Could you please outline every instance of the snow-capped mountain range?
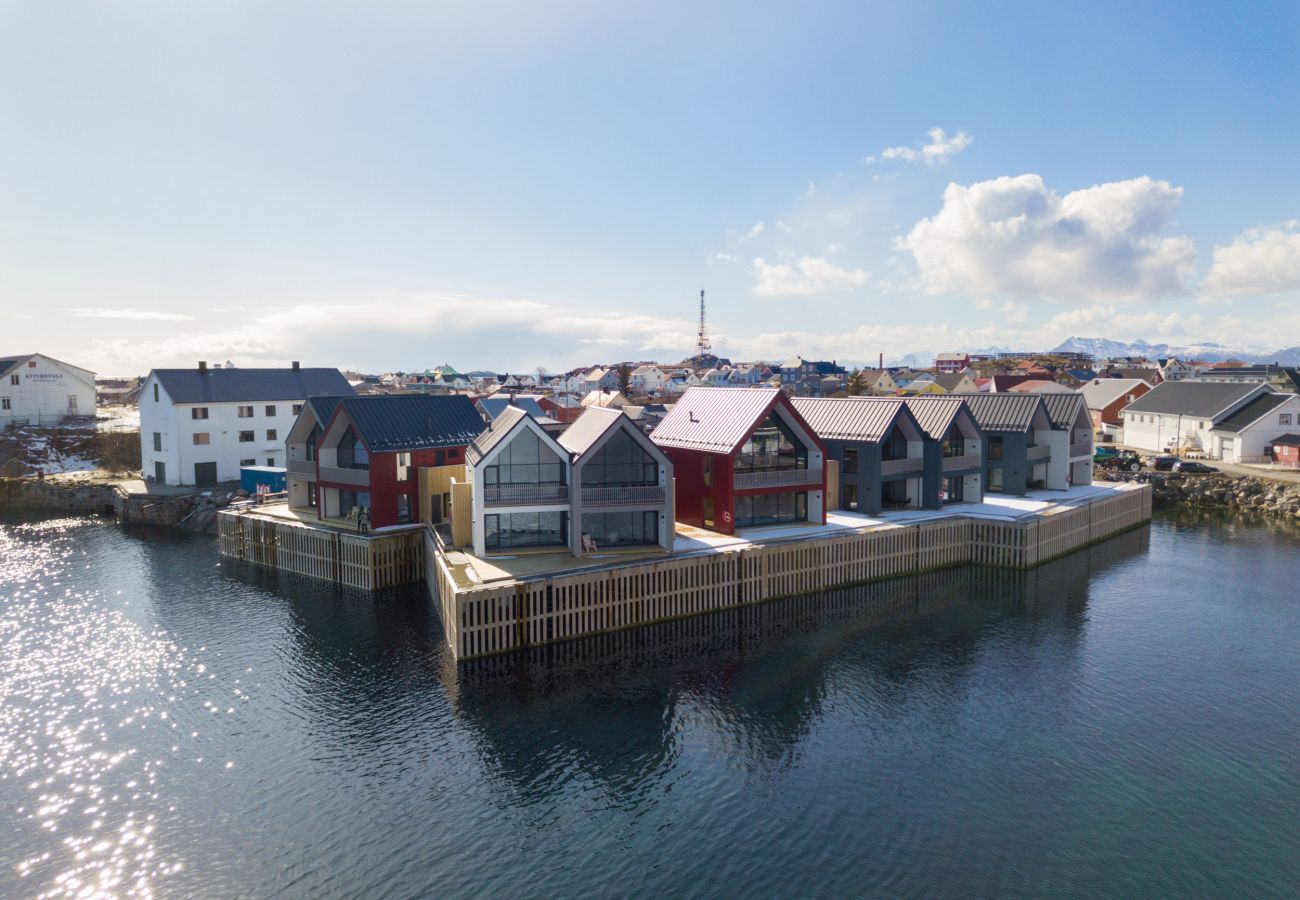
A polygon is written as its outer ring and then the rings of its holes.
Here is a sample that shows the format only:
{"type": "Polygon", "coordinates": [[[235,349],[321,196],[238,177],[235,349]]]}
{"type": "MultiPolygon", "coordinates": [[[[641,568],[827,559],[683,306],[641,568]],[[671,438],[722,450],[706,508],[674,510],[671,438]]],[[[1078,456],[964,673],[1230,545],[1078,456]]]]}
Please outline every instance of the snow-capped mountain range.
{"type": "MultiPolygon", "coordinates": [[[[1152,360],[1170,357],[1211,363],[1235,360],[1245,363],[1275,363],[1288,366],[1300,366],[1300,345],[1273,350],[1262,347],[1241,346],[1237,347],[1210,342],[1182,345],[1173,345],[1165,343],[1150,343],[1144,340],[1118,341],[1100,337],[1082,337],[1072,336],[1047,352],[1064,352],[1087,353],[1099,360],[1118,357],[1141,356],[1152,360]]],[[[935,357],[934,352],[913,352],[900,357],[886,360],[886,365],[922,368],[931,366],[935,357]]],[[[1026,349],[1020,348],[988,347],[969,351],[973,354],[989,355],[1026,349]]]]}

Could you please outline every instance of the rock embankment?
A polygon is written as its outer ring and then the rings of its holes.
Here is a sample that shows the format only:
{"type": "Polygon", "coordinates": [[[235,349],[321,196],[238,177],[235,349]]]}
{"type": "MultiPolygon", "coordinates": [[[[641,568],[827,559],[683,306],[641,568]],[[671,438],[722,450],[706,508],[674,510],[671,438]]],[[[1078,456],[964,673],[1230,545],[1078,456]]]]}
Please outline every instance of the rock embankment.
{"type": "Polygon", "coordinates": [[[203,492],[176,496],[161,496],[144,493],[127,493],[116,485],[83,481],[60,481],[25,478],[0,478],[0,510],[21,510],[69,514],[113,515],[123,524],[180,527],[192,531],[216,533],[216,512],[234,500],[248,495],[242,491],[203,492]]]}
{"type": "Polygon", "coordinates": [[[1194,475],[1170,472],[1143,471],[1136,473],[1106,473],[1105,479],[1116,481],[1133,481],[1152,484],[1153,490],[1153,504],[1158,505],[1228,509],[1296,519],[1300,519],[1300,484],[1289,484],[1262,478],[1221,474],[1207,475],[1194,475]]]}

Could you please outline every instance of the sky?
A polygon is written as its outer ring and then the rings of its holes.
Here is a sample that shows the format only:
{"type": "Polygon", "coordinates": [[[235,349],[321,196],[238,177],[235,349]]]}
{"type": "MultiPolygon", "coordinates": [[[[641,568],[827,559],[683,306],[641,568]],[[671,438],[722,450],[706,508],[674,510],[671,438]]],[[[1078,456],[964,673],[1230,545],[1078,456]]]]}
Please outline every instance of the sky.
{"type": "Polygon", "coordinates": [[[41,352],[115,376],[209,360],[254,367],[291,361],[379,372],[452,365],[461,370],[553,371],[619,359],[675,362],[693,352],[700,289],[705,290],[714,351],[738,359],[830,358],[858,363],[910,353],[1000,347],[1043,350],[1072,335],[1274,349],[1300,344],[1300,5],[1293,2],[1020,4],[876,3],[473,3],[148,0],[68,4],[0,1],[0,353],[41,352]]]}

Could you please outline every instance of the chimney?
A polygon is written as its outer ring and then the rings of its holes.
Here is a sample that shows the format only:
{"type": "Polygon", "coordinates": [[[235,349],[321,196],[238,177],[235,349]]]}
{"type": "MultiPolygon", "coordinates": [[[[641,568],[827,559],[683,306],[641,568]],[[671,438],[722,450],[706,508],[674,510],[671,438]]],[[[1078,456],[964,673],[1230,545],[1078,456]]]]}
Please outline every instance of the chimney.
{"type": "Polygon", "coordinates": [[[880,352],[878,359],[878,369],[883,371],[883,352],[880,352]]]}
{"type": "Polygon", "coordinates": [[[198,371],[201,373],[206,373],[207,369],[207,361],[198,361],[198,371]]]}
{"type": "Polygon", "coordinates": [[[293,372],[300,372],[300,361],[292,361],[291,365],[293,372]]]}

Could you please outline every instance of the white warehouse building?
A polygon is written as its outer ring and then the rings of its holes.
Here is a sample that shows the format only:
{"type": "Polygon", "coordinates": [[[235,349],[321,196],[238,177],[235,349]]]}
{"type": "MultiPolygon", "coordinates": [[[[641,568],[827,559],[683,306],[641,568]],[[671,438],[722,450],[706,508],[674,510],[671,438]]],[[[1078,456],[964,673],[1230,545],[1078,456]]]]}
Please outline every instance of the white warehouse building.
{"type": "Polygon", "coordinates": [[[331,368],[303,368],[295,361],[289,369],[210,367],[201,361],[194,369],[154,369],[143,384],[139,402],[141,427],[142,466],[145,478],[170,485],[206,485],[239,479],[242,465],[284,466],[286,462],[285,440],[307,397],[326,395],[351,395],[355,393],[339,370],[331,368]]]}
{"type": "Polygon", "coordinates": [[[13,424],[50,425],[57,424],[67,417],[94,416],[96,404],[95,373],[40,354],[27,354],[0,358],[0,431],[13,424]]]}

